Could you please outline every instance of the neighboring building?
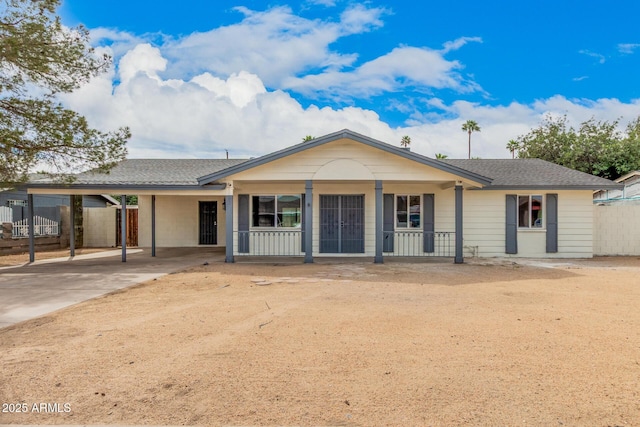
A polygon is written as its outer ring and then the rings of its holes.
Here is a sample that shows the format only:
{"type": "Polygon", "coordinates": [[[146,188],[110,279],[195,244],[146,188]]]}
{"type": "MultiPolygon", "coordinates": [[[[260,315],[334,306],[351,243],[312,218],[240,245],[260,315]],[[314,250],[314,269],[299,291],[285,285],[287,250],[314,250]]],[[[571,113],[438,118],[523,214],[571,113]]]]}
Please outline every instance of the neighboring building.
{"type": "Polygon", "coordinates": [[[622,184],[625,187],[618,189],[601,189],[594,192],[593,197],[594,203],[603,204],[640,204],[640,171],[633,171],[615,180],[615,182],[622,184]]]}
{"type": "Polygon", "coordinates": [[[261,157],[247,160],[155,160],[133,159],[122,162],[108,174],[84,173],[71,185],[37,182],[27,184],[29,194],[137,194],[139,207],[138,228],[140,246],[154,247],[226,246],[226,259],[231,263],[237,256],[256,255],[302,256],[308,262],[323,256],[371,256],[377,263],[390,256],[449,256],[462,263],[463,256],[589,257],[593,255],[593,219],[592,196],[594,190],[622,188],[620,184],[537,159],[471,160],[436,160],[344,129],[261,157]]]}

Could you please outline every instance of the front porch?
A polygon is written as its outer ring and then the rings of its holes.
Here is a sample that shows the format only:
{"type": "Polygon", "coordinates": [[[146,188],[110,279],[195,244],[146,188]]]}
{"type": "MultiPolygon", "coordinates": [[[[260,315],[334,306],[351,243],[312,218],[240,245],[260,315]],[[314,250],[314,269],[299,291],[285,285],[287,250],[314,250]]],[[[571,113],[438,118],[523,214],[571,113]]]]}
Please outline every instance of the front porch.
{"type": "Polygon", "coordinates": [[[265,183],[249,181],[233,181],[234,195],[226,195],[226,262],[234,262],[237,257],[265,256],[282,257],[302,257],[307,264],[321,257],[372,257],[376,263],[382,263],[384,258],[399,257],[423,258],[430,257],[451,257],[458,263],[464,262],[462,244],[463,182],[385,182],[378,180],[339,183],[331,180],[278,183],[265,183]],[[289,201],[286,208],[280,208],[280,199],[289,201]],[[287,219],[286,215],[293,215],[295,220],[287,219]]]}

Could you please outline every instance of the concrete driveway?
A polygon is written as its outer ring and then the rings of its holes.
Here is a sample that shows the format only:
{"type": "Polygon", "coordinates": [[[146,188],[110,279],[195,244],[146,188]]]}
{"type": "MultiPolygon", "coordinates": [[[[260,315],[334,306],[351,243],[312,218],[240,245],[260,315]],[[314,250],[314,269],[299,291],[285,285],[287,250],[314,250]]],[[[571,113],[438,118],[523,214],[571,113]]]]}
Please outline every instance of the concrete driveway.
{"type": "Polygon", "coordinates": [[[107,293],[206,262],[224,262],[224,249],[210,248],[182,248],[178,249],[158,249],[156,258],[151,257],[149,250],[129,250],[126,263],[121,262],[121,250],[75,257],[72,261],[67,258],[38,261],[32,264],[11,268],[0,269],[0,328],[49,313],[107,293]]]}

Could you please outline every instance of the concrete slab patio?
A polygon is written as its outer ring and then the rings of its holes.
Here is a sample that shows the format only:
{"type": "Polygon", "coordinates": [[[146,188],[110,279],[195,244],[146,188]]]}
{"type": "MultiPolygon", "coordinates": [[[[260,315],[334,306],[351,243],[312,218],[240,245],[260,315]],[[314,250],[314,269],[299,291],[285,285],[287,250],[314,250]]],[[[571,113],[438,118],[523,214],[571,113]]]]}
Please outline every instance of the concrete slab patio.
{"type": "Polygon", "coordinates": [[[68,257],[44,260],[11,268],[0,269],[0,329],[33,318],[121,289],[205,262],[224,262],[224,252],[216,248],[181,248],[179,249],[157,249],[157,257],[151,257],[148,250],[133,249],[128,251],[127,263],[121,262],[119,250],[79,256],[72,259],[68,257]]]}

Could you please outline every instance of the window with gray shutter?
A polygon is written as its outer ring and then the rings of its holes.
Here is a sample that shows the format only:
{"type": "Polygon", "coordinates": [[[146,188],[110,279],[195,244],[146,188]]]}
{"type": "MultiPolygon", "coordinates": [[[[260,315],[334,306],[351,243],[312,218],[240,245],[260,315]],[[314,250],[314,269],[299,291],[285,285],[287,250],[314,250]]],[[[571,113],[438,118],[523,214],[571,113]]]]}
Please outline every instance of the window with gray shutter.
{"type": "Polygon", "coordinates": [[[250,216],[249,195],[239,195],[238,198],[238,253],[249,253],[249,232],[250,216]]]}
{"type": "Polygon", "coordinates": [[[518,195],[506,195],[506,219],[505,242],[505,254],[518,254],[517,241],[518,217],[518,195]]]}
{"type": "Polygon", "coordinates": [[[435,222],[435,194],[424,194],[423,197],[424,212],[423,231],[423,242],[424,252],[429,253],[433,253],[435,250],[434,240],[435,222]]]}
{"type": "Polygon", "coordinates": [[[558,253],[558,194],[546,194],[546,213],[547,217],[546,222],[546,253],[558,253]]]}

